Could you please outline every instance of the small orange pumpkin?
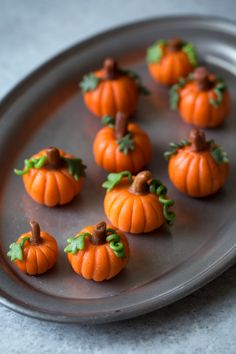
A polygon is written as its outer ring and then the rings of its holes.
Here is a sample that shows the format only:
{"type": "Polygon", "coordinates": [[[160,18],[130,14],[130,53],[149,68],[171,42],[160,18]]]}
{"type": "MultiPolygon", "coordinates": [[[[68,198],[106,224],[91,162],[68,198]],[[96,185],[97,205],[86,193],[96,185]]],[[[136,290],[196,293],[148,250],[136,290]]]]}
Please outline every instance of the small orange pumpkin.
{"type": "Polygon", "coordinates": [[[67,253],[68,260],[74,271],[86,279],[91,280],[89,279],[99,282],[113,278],[127,265],[129,258],[129,247],[127,239],[124,234],[117,230],[106,225],[106,222],[101,222],[93,226],[88,226],[81,230],[78,235],[68,239],[68,244],[64,251],[67,253]]]}
{"type": "Polygon", "coordinates": [[[42,274],[46,272],[53,267],[56,262],[58,254],[58,247],[55,238],[44,231],[40,231],[40,228],[38,223],[34,221],[30,222],[31,231],[23,234],[18,238],[17,242],[15,242],[10,245],[8,255],[11,259],[21,271],[30,275],[37,275],[42,274]]]}
{"type": "Polygon", "coordinates": [[[229,160],[226,153],[221,150],[220,146],[216,145],[214,141],[206,141],[204,132],[193,129],[190,134],[189,140],[182,140],[179,144],[171,143],[171,151],[167,152],[165,155],[169,161],[168,170],[170,179],[177,189],[191,197],[205,197],[215,193],[225,184],[229,171],[229,160]]]}
{"type": "Polygon", "coordinates": [[[226,85],[223,80],[218,78],[214,75],[209,73],[205,67],[199,67],[186,79],[181,79],[178,84],[174,85],[171,89],[170,94],[170,105],[172,109],[178,109],[183,120],[187,123],[201,127],[210,128],[216,127],[222,124],[230,113],[231,107],[231,101],[229,92],[226,85]]]}
{"type": "Polygon", "coordinates": [[[150,162],[151,156],[151,143],[147,134],[137,125],[133,123],[128,123],[128,117],[126,114],[118,112],[114,123],[114,119],[108,116],[104,117],[103,121],[107,126],[101,129],[96,135],[93,146],[93,153],[97,164],[109,172],[120,172],[126,170],[130,171],[132,173],[137,173],[150,162]]]}
{"type": "Polygon", "coordinates": [[[80,84],[80,86],[84,95],[84,101],[89,110],[97,116],[100,117],[107,115],[114,117],[117,112],[125,112],[128,116],[134,113],[137,105],[138,97],[139,93],[144,94],[148,94],[149,92],[141,83],[140,77],[137,74],[130,70],[126,70],[119,68],[117,62],[113,59],[106,59],[102,69],[84,76],[80,84]]]}
{"type": "Polygon", "coordinates": [[[85,174],[84,170],[86,168],[81,159],[75,157],[53,147],[45,149],[34,155],[29,160],[25,160],[25,166],[23,170],[13,170],[18,175],[22,175],[26,191],[36,202],[43,204],[49,207],[52,207],[69,203],[80,191],[85,174]]]}
{"type": "Polygon", "coordinates": [[[172,39],[168,41],[164,40],[160,40],[156,42],[148,49],[147,54],[147,58],[148,68],[151,75],[154,79],[164,85],[172,85],[178,82],[180,78],[186,77],[193,69],[197,64],[197,60],[196,53],[195,49],[191,43],[187,43],[179,39],[172,39]]]}
{"type": "Polygon", "coordinates": [[[137,174],[136,177],[132,177],[131,173],[127,171],[120,173],[113,173],[109,175],[107,180],[102,186],[107,189],[107,192],[104,201],[104,206],[105,214],[113,225],[123,231],[136,234],[150,232],[160,227],[165,221],[171,225],[176,215],[168,209],[174,204],[173,200],[166,198],[167,188],[158,180],[153,180],[150,171],[143,171],[137,174]]]}

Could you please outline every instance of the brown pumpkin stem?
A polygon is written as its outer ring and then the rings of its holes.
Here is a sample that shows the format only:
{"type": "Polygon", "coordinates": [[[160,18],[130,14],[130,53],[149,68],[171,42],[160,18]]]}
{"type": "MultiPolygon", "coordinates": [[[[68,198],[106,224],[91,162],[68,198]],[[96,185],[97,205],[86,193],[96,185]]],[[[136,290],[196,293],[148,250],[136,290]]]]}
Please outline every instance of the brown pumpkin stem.
{"type": "Polygon", "coordinates": [[[107,58],[104,62],[103,66],[105,74],[105,78],[108,80],[112,80],[115,79],[119,72],[118,67],[118,65],[116,61],[112,58],[107,58]]]}
{"type": "Polygon", "coordinates": [[[133,193],[136,194],[145,194],[149,192],[149,187],[148,182],[152,179],[152,175],[150,171],[146,170],[148,171],[143,171],[137,174],[133,181],[133,182],[129,190],[133,193]]]}
{"type": "Polygon", "coordinates": [[[196,129],[192,129],[190,133],[189,140],[191,144],[190,149],[191,151],[196,152],[200,152],[205,150],[208,149],[208,145],[205,137],[205,133],[202,131],[196,129]]]}
{"type": "Polygon", "coordinates": [[[107,235],[106,228],[106,223],[103,221],[94,226],[93,234],[92,235],[91,239],[92,243],[96,245],[100,245],[106,243],[106,233],[107,235]]]}
{"type": "Polygon", "coordinates": [[[168,47],[169,51],[174,52],[179,51],[181,50],[183,45],[183,41],[182,40],[178,38],[175,38],[168,41],[168,47]]]}
{"type": "Polygon", "coordinates": [[[206,91],[212,88],[213,84],[213,82],[210,78],[210,74],[208,70],[204,67],[200,67],[194,70],[193,77],[196,83],[199,90],[200,91],[206,91]]]}
{"type": "Polygon", "coordinates": [[[35,221],[30,221],[30,224],[29,222],[31,229],[31,235],[30,240],[31,244],[35,244],[36,245],[42,243],[42,238],[40,234],[40,228],[39,224],[35,221]]]}
{"type": "Polygon", "coordinates": [[[127,132],[128,120],[128,115],[124,114],[126,113],[119,112],[116,114],[115,125],[115,133],[116,139],[118,139],[122,138],[126,135],[128,131],[127,132]]]}
{"type": "Polygon", "coordinates": [[[60,167],[62,162],[60,154],[60,152],[57,148],[53,147],[49,147],[46,152],[48,160],[48,163],[50,167],[56,169],[60,167]]]}

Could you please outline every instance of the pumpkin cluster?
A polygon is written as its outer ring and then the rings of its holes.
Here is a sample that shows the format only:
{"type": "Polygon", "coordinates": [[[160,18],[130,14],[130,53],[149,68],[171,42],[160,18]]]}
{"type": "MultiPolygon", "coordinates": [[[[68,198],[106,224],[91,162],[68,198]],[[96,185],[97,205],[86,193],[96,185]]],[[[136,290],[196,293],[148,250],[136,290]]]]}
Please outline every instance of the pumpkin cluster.
{"type": "MultiPolygon", "coordinates": [[[[66,252],[68,260],[71,265],[73,270],[84,278],[89,280],[93,280],[99,282],[113,278],[126,266],[129,260],[129,245],[126,236],[121,232],[110,225],[107,226],[105,222],[101,222],[93,226],[87,226],[76,235],[68,239],[66,248],[63,250],[66,252]]],[[[31,231],[20,235],[18,239],[9,246],[8,257],[15,263],[19,270],[29,275],[40,275],[46,272],[54,266],[57,260],[58,254],[58,246],[55,238],[46,232],[40,230],[39,224],[35,221],[30,221],[31,231]]]]}
{"type": "MultiPolygon", "coordinates": [[[[165,224],[172,225],[176,216],[173,210],[174,200],[169,197],[167,187],[159,180],[154,178],[150,170],[145,169],[151,161],[152,145],[148,135],[137,124],[129,121],[137,107],[139,94],[150,93],[143,85],[139,76],[135,72],[120,67],[114,58],[106,58],[101,69],[87,74],[83,77],[80,86],[86,106],[96,116],[100,117],[104,126],[97,132],[93,142],[93,153],[96,164],[109,173],[102,186],[106,191],[104,199],[104,212],[110,224],[103,221],[91,226],[86,226],[74,236],[68,238],[64,251],[73,271],[85,279],[100,282],[114,278],[128,264],[130,253],[128,240],[123,232],[134,234],[150,233],[165,224]]],[[[170,107],[179,111],[181,117],[186,123],[205,128],[211,128],[221,125],[230,113],[231,105],[228,89],[224,81],[204,67],[198,67],[196,50],[193,45],[178,38],[167,40],[158,40],[147,51],[147,61],[148,69],[152,77],[161,84],[170,86],[170,107]]],[[[213,140],[206,140],[204,130],[192,129],[188,138],[176,143],[170,143],[170,150],[164,154],[168,162],[168,177],[176,189],[190,197],[201,198],[211,196],[224,186],[229,172],[229,161],[227,153],[213,140]]],[[[25,190],[34,201],[48,207],[55,207],[69,203],[80,193],[85,176],[85,167],[83,160],[55,147],[47,147],[24,161],[23,170],[15,169],[15,173],[22,177],[25,190]]],[[[39,275],[45,273],[55,265],[58,255],[58,247],[55,237],[40,229],[38,222],[31,220],[29,232],[23,234],[10,245],[8,255],[20,270],[29,275],[39,275]]]]}

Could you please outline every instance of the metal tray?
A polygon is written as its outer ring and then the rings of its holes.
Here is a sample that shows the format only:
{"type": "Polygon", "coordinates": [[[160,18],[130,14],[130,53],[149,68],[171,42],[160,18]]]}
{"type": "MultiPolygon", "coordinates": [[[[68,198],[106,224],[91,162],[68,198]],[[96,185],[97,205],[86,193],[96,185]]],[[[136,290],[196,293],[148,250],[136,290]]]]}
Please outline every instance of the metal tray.
{"type": "Polygon", "coordinates": [[[0,247],[1,251],[0,278],[0,303],[26,315],[48,320],[64,322],[108,322],[133,317],[157,309],[185,296],[213,279],[233,263],[236,257],[236,240],[235,236],[236,222],[236,194],[235,183],[236,163],[235,144],[236,122],[234,115],[235,109],[225,125],[219,129],[207,131],[208,138],[215,138],[229,154],[231,161],[231,173],[225,188],[213,197],[202,200],[191,199],[181,194],[172,187],[167,177],[167,165],[162,156],[170,141],[177,141],[188,135],[190,127],[182,122],[177,114],[168,110],[168,94],[166,89],[157,86],[148,75],[144,59],[146,47],[158,38],[181,37],[196,44],[201,59],[228,82],[231,93],[235,93],[236,53],[236,25],[223,20],[205,17],[168,17],[141,22],[118,28],[89,39],[64,52],[38,69],[21,83],[1,102],[0,109],[0,247]],[[74,234],[87,224],[93,224],[104,219],[103,206],[104,190],[100,187],[107,174],[94,164],[92,153],[92,141],[100,126],[100,121],[90,114],[85,107],[77,85],[83,74],[100,66],[106,56],[115,56],[122,66],[131,68],[139,72],[152,92],[151,98],[141,98],[134,119],[149,133],[153,143],[154,153],[150,167],[156,177],[160,178],[169,186],[169,194],[175,199],[177,218],[173,228],[163,228],[149,235],[129,236],[131,257],[128,267],[113,280],[99,284],[81,279],[71,269],[63,252],[67,237],[74,234]],[[84,158],[88,167],[88,175],[81,195],[68,206],[51,209],[36,204],[25,193],[21,179],[13,174],[13,168],[22,166],[24,158],[48,145],[55,145],[84,158]],[[60,247],[60,256],[55,268],[43,276],[31,277],[20,273],[6,258],[7,247],[21,233],[28,229],[28,221],[32,218],[38,220],[43,229],[56,236],[60,247]]]}

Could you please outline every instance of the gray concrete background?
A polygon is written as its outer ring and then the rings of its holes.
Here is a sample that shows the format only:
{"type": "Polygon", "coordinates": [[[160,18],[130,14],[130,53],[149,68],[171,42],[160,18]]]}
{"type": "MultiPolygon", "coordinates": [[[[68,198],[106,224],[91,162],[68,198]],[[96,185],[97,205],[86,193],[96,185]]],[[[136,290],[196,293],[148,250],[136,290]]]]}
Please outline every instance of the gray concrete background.
{"type": "MultiPolygon", "coordinates": [[[[5,308],[0,305],[0,354],[17,353],[27,354],[36,353],[72,354],[77,353],[145,353],[174,354],[236,354],[236,266],[234,266],[215,281],[192,295],[168,307],[133,320],[107,325],[92,326],[53,324],[25,317],[5,308]]],[[[87,37],[114,26],[140,19],[169,14],[207,14],[223,16],[236,21],[236,0],[207,0],[186,1],[180,0],[109,0],[0,0],[0,98],[22,78],[47,59],[71,45],[87,37]]]]}

